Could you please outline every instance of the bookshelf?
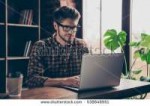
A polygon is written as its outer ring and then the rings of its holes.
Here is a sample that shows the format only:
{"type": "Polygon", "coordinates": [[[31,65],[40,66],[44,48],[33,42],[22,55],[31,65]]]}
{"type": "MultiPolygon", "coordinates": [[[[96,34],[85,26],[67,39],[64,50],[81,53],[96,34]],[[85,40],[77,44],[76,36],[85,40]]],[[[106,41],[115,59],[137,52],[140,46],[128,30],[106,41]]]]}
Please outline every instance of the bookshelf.
{"type": "MultiPolygon", "coordinates": [[[[27,67],[29,58],[28,56],[24,56],[24,51],[26,43],[26,42],[31,41],[32,41],[32,44],[40,39],[40,4],[41,0],[0,0],[0,87],[0,93],[6,93],[6,77],[7,73],[12,72],[20,71],[25,76],[27,75],[27,67]]],[[[26,76],[25,78],[24,76],[24,81],[26,80],[26,76]]]]}
{"type": "Polygon", "coordinates": [[[29,25],[17,24],[8,23],[8,26],[17,27],[25,27],[34,28],[38,28],[40,26],[36,25],[29,25]]]}
{"type": "Polygon", "coordinates": [[[4,23],[0,23],[0,25],[4,25],[4,23]]]}
{"type": "Polygon", "coordinates": [[[0,58],[0,61],[5,60],[5,58],[0,58]]]}
{"type": "MultiPolygon", "coordinates": [[[[25,47],[28,41],[29,41],[33,42],[31,44],[41,39],[49,37],[54,31],[52,21],[52,14],[55,9],[59,7],[60,7],[60,0],[0,0],[0,94],[2,93],[6,93],[6,77],[7,73],[12,72],[20,71],[24,76],[24,82],[26,79],[27,71],[27,67],[29,58],[28,56],[24,56],[25,47]]],[[[81,0],[74,0],[79,2],[83,2],[81,0]]],[[[81,34],[81,30],[79,34],[80,36],[81,34]]]]}
{"type": "Polygon", "coordinates": [[[7,60],[28,60],[30,58],[28,57],[8,57],[7,60]]]}

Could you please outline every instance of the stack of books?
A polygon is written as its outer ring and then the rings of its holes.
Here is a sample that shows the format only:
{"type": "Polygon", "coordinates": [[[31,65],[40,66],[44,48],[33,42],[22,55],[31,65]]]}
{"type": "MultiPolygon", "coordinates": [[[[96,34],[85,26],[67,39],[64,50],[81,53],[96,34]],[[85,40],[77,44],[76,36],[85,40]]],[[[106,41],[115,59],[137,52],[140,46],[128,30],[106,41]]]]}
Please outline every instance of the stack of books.
{"type": "Polygon", "coordinates": [[[22,10],[20,13],[20,17],[19,24],[21,24],[32,25],[33,19],[33,10],[32,9],[28,9],[26,10],[22,10]]]}

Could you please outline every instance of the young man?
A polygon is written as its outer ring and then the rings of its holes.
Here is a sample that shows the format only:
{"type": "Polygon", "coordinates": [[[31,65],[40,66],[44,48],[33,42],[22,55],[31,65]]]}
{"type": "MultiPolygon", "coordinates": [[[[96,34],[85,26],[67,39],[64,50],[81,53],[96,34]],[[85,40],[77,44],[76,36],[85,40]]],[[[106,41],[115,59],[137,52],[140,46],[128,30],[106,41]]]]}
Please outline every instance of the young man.
{"type": "Polygon", "coordinates": [[[53,24],[56,31],[52,36],[46,39],[38,41],[34,44],[31,53],[28,68],[28,78],[27,83],[29,87],[33,87],[52,86],[61,86],[65,85],[72,86],[79,86],[79,79],[82,57],[83,53],[88,53],[88,50],[84,41],[81,39],[76,38],[76,33],[79,27],[78,23],[80,18],[80,14],[79,13],[76,9],[69,7],[64,6],[57,9],[54,13],[53,17],[54,21],[53,24]]]}

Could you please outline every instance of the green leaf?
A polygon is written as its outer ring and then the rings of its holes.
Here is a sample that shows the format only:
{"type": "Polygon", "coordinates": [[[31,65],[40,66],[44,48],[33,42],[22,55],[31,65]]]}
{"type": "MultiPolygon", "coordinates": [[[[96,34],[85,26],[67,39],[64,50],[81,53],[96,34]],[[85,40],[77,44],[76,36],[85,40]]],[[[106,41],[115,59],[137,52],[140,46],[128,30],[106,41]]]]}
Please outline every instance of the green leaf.
{"type": "Polygon", "coordinates": [[[143,40],[141,41],[140,45],[143,47],[149,48],[150,50],[150,36],[145,36],[143,40]]]}
{"type": "Polygon", "coordinates": [[[147,56],[147,61],[146,59],[147,64],[150,64],[150,51],[146,54],[147,56]]]}
{"type": "Polygon", "coordinates": [[[117,31],[114,29],[108,29],[104,35],[104,37],[109,36],[116,36],[117,35],[117,31]]]}
{"type": "Polygon", "coordinates": [[[147,36],[149,35],[145,33],[141,33],[141,40],[144,40],[146,36],[147,36]]]}
{"type": "Polygon", "coordinates": [[[137,47],[139,47],[140,43],[141,42],[130,42],[129,45],[136,48],[137,47]]]}
{"type": "Polygon", "coordinates": [[[135,70],[131,71],[132,73],[137,75],[141,73],[143,71],[139,69],[140,70],[135,70]]]}
{"type": "Polygon", "coordinates": [[[104,44],[106,48],[112,51],[114,51],[118,48],[124,46],[126,41],[126,34],[127,36],[126,32],[122,31],[118,33],[120,34],[117,35],[117,31],[114,29],[109,29],[111,30],[107,30],[104,35],[104,44]]]}
{"type": "Polygon", "coordinates": [[[142,61],[146,61],[147,59],[147,54],[145,52],[145,48],[141,48],[141,49],[135,51],[134,54],[134,58],[141,58],[142,61]]]}
{"type": "Polygon", "coordinates": [[[142,61],[146,61],[147,60],[147,56],[145,54],[141,54],[141,56],[140,56],[142,61]]]}
{"type": "Polygon", "coordinates": [[[127,35],[125,31],[121,31],[120,33],[119,31],[118,37],[118,41],[122,47],[124,46],[126,41],[126,37],[127,35]]]}
{"type": "Polygon", "coordinates": [[[134,58],[139,58],[140,56],[140,50],[136,50],[134,53],[133,59],[134,58]]]}

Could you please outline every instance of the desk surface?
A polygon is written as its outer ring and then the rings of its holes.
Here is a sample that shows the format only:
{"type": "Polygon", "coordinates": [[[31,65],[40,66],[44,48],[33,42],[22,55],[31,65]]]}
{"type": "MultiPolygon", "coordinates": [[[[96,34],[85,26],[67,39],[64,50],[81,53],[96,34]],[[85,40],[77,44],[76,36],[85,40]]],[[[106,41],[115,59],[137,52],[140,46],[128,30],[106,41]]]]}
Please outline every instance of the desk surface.
{"type": "Polygon", "coordinates": [[[21,98],[24,99],[86,99],[90,98],[92,99],[96,98],[105,99],[112,99],[125,98],[133,96],[150,92],[150,83],[148,82],[144,82],[131,80],[125,79],[121,79],[120,86],[112,88],[106,89],[101,89],[89,91],[80,92],[80,93],[75,92],[62,88],[52,87],[48,87],[38,88],[30,89],[23,91],[22,90],[22,94],[21,98]]]}

